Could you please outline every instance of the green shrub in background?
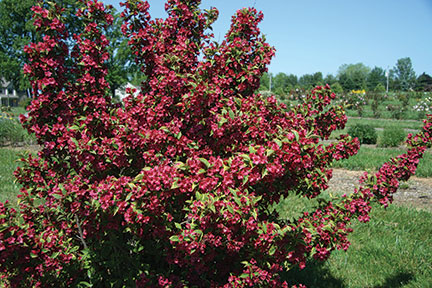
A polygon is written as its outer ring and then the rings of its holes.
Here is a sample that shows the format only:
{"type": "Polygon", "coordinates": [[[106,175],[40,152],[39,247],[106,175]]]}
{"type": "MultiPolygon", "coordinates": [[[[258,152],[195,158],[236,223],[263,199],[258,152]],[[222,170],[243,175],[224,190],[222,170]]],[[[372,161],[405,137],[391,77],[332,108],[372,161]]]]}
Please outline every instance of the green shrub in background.
{"type": "Polygon", "coordinates": [[[361,145],[362,144],[376,144],[377,140],[377,134],[374,127],[370,125],[366,124],[357,124],[353,126],[351,126],[348,130],[348,134],[353,137],[357,137],[359,140],[361,145]]]}
{"type": "Polygon", "coordinates": [[[31,98],[25,98],[21,99],[18,103],[18,106],[24,108],[24,109],[28,107],[26,106],[29,106],[32,100],[31,98]]]}
{"type": "Polygon", "coordinates": [[[405,140],[406,134],[403,128],[394,126],[396,127],[385,127],[383,131],[382,138],[380,138],[380,146],[385,147],[396,147],[405,140]]]}
{"type": "Polygon", "coordinates": [[[25,144],[32,144],[36,142],[33,135],[29,135],[25,129],[24,129],[16,118],[10,117],[10,115],[4,114],[0,114],[0,145],[13,145],[13,146],[25,144]]]}

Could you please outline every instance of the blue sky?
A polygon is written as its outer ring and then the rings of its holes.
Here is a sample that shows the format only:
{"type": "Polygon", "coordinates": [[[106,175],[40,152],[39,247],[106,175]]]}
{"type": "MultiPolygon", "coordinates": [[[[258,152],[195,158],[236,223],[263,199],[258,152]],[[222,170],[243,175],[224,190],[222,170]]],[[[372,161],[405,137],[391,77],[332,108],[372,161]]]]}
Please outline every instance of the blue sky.
{"type": "MultiPolygon", "coordinates": [[[[325,75],[329,73],[335,75],[341,64],[353,64],[361,62],[370,67],[378,66],[384,69],[392,68],[400,58],[410,57],[415,71],[418,75],[424,72],[432,75],[432,0],[324,0],[202,0],[201,8],[217,7],[219,11],[219,18],[213,27],[216,40],[222,39],[229,27],[232,15],[240,8],[253,6],[264,13],[264,19],[260,26],[262,33],[266,34],[268,42],[276,48],[276,54],[269,68],[270,72],[275,74],[279,72],[290,73],[300,76],[307,73],[321,72],[325,75]]],[[[149,0],[151,16],[155,18],[165,18],[164,0],[149,0]]],[[[119,0],[103,0],[105,4],[110,4],[120,11],[119,0]]]]}

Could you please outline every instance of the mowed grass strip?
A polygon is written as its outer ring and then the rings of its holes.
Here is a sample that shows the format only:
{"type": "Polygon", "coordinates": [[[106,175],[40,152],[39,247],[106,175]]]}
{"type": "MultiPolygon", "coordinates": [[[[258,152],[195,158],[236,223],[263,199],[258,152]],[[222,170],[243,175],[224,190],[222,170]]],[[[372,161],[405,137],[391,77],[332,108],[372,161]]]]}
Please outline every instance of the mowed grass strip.
{"type": "Polygon", "coordinates": [[[355,118],[349,117],[346,126],[349,127],[353,126],[357,124],[361,124],[365,125],[366,124],[376,128],[397,127],[399,127],[405,129],[420,130],[423,126],[424,125],[422,121],[410,120],[404,120],[382,119],[360,118],[355,118]]]}
{"type": "Polygon", "coordinates": [[[326,262],[310,261],[304,270],[295,269],[284,274],[284,278],[293,283],[302,283],[309,287],[344,287],[348,288],[361,287],[432,287],[432,236],[432,213],[422,210],[405,207],[391,206],[385,209],[376,205],[372,210],[370,222],[365,224],[357,221],[352,225],[354,232],[350,234],[349,239],[352,244],[347,251],[335,251],[326,262]]]}
{"type": "MultiPolygon", "coordinates": [[[[382,148],[370,147],[362,145],[358,153],[350,158],[335,162],[333,166],[335,168],[341,168],[351,170],[371,170],[376,171],[380,166],[391,159],[389,158],[395,157],[406,152],[406,150],[397,148],[382,148]]],[[[415,175],[419,177],[432,177],[432,151],[428,150],[423,156],[419,164],[415,175]]]]}
{"type": "Polygon", "coordinates": [[[3,202],[8,200],[12,202],[16,201],[16,196],[19,192],[20,186],[19,184],[15,182],[15,178],[13,174],[19,164],[18,160],[20,157],[20,152],[10,149],[4,148],[0,148],[0,201],[3,202]]]}

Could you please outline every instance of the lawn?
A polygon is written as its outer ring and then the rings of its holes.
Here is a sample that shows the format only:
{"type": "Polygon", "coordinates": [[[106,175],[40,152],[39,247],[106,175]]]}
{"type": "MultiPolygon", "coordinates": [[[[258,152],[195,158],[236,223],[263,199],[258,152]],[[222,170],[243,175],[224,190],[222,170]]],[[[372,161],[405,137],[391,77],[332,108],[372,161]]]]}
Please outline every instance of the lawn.
{"type": "Polygon", "coordinates": [[[0,150],[0,201],[3,202],[6,200],[13,202],[15,202],[15,197],[19,191],[19,184],[15,183],[13,173],[18,165],[19,153],[18,151],[2,148],[0,150]]]}
{"type": "Polygon", "coordinates": [[[354,232],[350,235],[351,247],[346,251],[335,251],[325,263],[309,262],[304,270],[295,269],[284,274],[284,277],[292,283],[302,283],[309,287],[353,287],[389,287],[431,287],[432,279],[432,239],[432,224],[432,214],[426,211],[403,207],[391,206],[386,209],[374,205],[370,223],[363,224],[356,221],[353,225],[354,232]]]}
{"type": "MultiPolygon", "coordinates": [[[[333,168],[341,168],[351,170],[371,170],[376,171],[382,164],[386,162],[391,158],[406,152],[406,150],[397,148],[384,148],[370,147],[362,145],[357,155],[353,156],[348,159],[342,160],[334,163],[333,168]]],[[[420,162],[418,168],[416,172],[416,176],[421,177],[432,177],[432,150],[427,150],[420,162]]]]}
{"type": "Polygon", "coordinates": [[[362,118],[357,118],[349,117],[346,126],[349,127],[353,126],[357,124],[365,124],[370,125],[376,128],[396,127],[400,127],[404,129],[420,130],[423,126],[423,122],[422,121],[414,120],[404,120],[384,119],[362,118]]]}

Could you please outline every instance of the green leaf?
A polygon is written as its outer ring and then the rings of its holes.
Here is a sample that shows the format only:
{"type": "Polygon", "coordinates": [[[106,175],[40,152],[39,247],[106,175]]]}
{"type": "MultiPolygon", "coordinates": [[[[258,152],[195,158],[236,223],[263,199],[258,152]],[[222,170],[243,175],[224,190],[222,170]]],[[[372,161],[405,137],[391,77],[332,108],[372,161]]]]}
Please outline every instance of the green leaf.
{"type": "Polygon", "coordinates": [[[178,139],[180,139],[182,135],[182,134],[181,130],[179,133],[175,134],[175,138],[178,139]]]}
{"type": "Polygon", "coordinates": [[[245,185],[247,183],[249,176],[247,175],[245,176],[244,176],[242,180],[242,184],[245,185]]]}
{"type": "Polygon", "coordinates": [[[179,186],[177,178],[172,184],[171,187],[171,189],[177,189],[179,186]]]}
{"type": "Polygon", "coordinates": [[[174,235],[170,237],[169,240],[173,242],[179,242],[179,239],[178,235],[174,235]]]}
{"type": "Polygon", "coordinates": [[[227,210],[232,214],[234,214],[234,210],[232,206],[231,205],[227,205],[227,210]]]}
{"type": "Polygon", "coordinates": [[[223,124],[227,123],[228,121],[226,118],[222,117],[221,118],[219,122],[218,121],[218,126],[219,128],[223,126],[223,124]]]}
{"type": "Polygon", "coordinates": [[[234,120],[235,116],[234,112],[230,109],[228,110],[229,116],[232,120],[233,118],[234,120]]]}
{"type": "Polygon", "coordinates": [[[199,158],[199,160],[207,167],[205,168],[210,168],[211,166],[211,165],[208,161],[207,159],[203,158],[199,158]]]}
{"type": "Polygon", "coordinates": [[[268,253],[271,257],[272,254],[273,256],[276,251],[276,247],[275,246],[271,246],[268,253]]]}
{"type": "Polygon", "coordinates": [[[130,194],[129,192],[125,199],[125,201],[129,201],[131,198],[133,194],[131,191],[130,194]]]}
{"type": "Polygon", "coordinates": [[[292,130],[292,132],[294,135],[297,142],[299,141],[299,135],[298,131],[294,130],[292,130]]]}
{"type": "Polygon", "coordinates": [[[210,210],[214,213],[216,213],[216,208],[214,204],[212,202],[212,204],[208,206],[210,210]]]}

